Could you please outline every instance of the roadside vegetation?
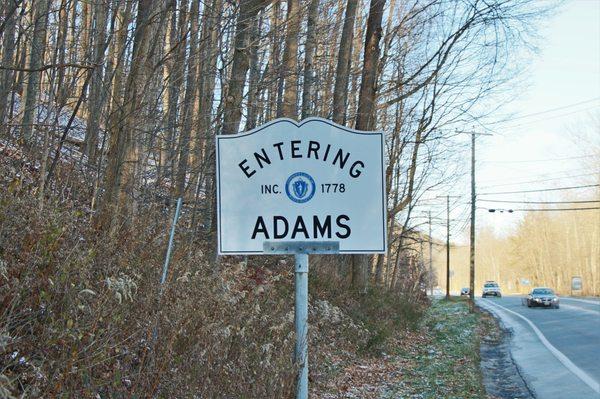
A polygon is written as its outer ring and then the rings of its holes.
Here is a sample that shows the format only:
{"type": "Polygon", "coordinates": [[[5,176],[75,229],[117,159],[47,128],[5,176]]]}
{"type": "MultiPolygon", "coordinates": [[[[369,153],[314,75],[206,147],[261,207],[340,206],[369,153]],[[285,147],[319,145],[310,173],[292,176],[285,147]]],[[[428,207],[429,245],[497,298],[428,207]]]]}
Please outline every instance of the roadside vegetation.
{"type": "Polygon", "coordinates": [[[459,298],[453,298],[449,301],[444,299],[434,300],[423,316],[418,321],[414,329],[396,332],[393,339],[394,345],[377,356],[364,355],[355,359],[353,363],[338,371],[324,387],[315,388],[314,393],[317,398],[418,398],[424,399],[449,398],[461,399],[468,398],[487,398],[483,383],[479,353],[481,340],[497,335],[498,331],[494,320],[484,313],[469,313],[467,301],[459,298]]]}
{"type": "MultiPolygon", "coordinates": [[[[184,227],[176,235],[175,248],[166,284],[161,288],[159,282],[166,249],[169,214],[158,208],[145,209],[137,223],[113,237],[102,236],[89,225],[90,211],[77,200],[50,203],[41,211],[30,199],[29,185],[25,184],[15,189],[0,192],[0,383],[2,398],[24,397],[192,397],[192,393],[204,397],[293,398],[295,373],[293,359],[293,259],[284,257],[227,257],[216,266],[210,262],[206,241],[195,239],[184,227]]],[[[311,379],[316,387],[327,385],[340,371],[363,356],[376,358],[397,345],[397,333],[415,331],[428,302],[419,290],[415,297],[405,293],[370,289],[358,295],[347,290],[348,281],[339,278],[334,267],[347,267],[323,256],[315,260],[311,277],[309,320],[310,326],[311,379]]],[[[10,178],[9,158],[3,158],[2,173],[10,178]]],[[[184,213],[179,224],[186,226],[191,215],[184,213]]],[[[70,188],[75,191],[84,190],[75,180],[70,188]]]]}
{"type": "MultiPolygon", "coordinates": [[[[423,339],[423,318],[429,304],[423,290],[436,280],[425,265],[424,244],[433,240],[425,234],[419,209],[433,193],[453,191],[463,174],[465,146],[455,131],[493,118],[498,100],[523,71],[514,56],[526,52],[548,5],[532,0],[421,1],[369,0],[233,0],[110,0],[93,2],[74,0],[18,0],[0,2],[0,397],[128,398],[132,397],[285,398],[293,395],[296,366],[293,362],[293,265],[290,258],[217,256],[217,230],[215,136],[242,132],[281,117],[299,120],[312,116],[326,118],[346,127],[363,131],[383,130],[385,158],[386,254],[320,257],[311,262],[310,350],[311,388],[324,393],[357,364],[366,375],[405,343],[405,338],[423,339]],[[163,286],[160,281],[176,201],[183,201],[172,260],[163,286]]],[[[359,379],[346,387],[365,386],[359,379]]]]}

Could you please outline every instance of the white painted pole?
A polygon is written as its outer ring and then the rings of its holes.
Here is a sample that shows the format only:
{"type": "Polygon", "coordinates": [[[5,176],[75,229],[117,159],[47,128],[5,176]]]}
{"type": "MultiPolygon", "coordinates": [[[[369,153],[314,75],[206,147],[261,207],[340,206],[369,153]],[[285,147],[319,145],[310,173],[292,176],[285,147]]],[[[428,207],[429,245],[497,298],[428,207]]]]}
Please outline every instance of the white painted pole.
{"type": "Polygon", "coordinates": [[[308,254],[295,254],[295,329],[296,333],[295,360],[299,367],[296,394],[297,399],[308,399],[308,263],[308,254]]]}

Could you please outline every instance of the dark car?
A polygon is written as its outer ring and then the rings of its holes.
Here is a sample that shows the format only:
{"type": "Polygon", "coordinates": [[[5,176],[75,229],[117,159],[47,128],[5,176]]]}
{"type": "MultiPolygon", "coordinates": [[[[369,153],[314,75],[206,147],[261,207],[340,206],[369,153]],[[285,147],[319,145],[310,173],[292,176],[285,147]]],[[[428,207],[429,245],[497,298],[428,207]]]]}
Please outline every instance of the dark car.
{"type": "Polygon", "coordinates": [[[559,299],[552,289],[543,287],[539,287],[533,289],[528,295],[525,300],[527,307],[548,307],[550,308],[559,309],[559,299]]]}
{"type": "Polygon", "coordinates": [[[460,294],[461,296],[465,295],[469,295],[470,293],[470,289],[467,287],[463,288],[462,287],[460,294]]]}

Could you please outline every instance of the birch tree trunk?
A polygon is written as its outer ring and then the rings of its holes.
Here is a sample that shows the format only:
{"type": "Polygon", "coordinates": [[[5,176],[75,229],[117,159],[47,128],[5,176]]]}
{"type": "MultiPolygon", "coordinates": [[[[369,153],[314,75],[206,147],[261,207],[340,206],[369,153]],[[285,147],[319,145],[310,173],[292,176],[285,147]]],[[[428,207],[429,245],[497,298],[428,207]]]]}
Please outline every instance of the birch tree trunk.
{"type": "MultiPolygon", "coordinates": [[[[271,38],[271,45],[269,53],[269,58],[266,70],[272,74],[276,73],[279,74],[280,64],[279,60],[280,54],[280,41],[278,33],[278,24],[280,16],[280,0],[273,0],[273,7],[271,8],[269,25],[271,30],[270,34],[271,38]]],[[[267,91],[267,96],[266,119],[268,120],[275,117],[280,100],[279,97],[279,79],[272,79],[267,91]]]]}
{"type": "Polygon", "coordinates": [[[260,38],[259,36],[259,32],[262,20],[262,12],[261,17],[255,19],[250,37],[250,56],[249,54],[250,62],[250,67],[248,90],[248,96],[246,124],[244,130],[252,130],[256,125],[258,106],[258,93],[259,95],[258,81],[260,76],[259,65],[258,47],[260,38]]]}

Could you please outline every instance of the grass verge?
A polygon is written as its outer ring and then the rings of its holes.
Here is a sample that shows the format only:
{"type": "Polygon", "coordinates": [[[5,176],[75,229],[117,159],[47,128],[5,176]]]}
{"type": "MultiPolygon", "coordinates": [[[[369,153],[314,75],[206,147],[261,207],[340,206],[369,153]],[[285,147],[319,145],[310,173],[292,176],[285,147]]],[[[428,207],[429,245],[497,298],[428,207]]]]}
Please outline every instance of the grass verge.
{"type": "Polygon", "coordinates": [[[468,313],[468,302],[457,297],[450,300],[434,300],[422,322],[420,339],[416,339],[399,349],[399,354],[406,362],[403,368],[403,378],[383,397],[438,398],[486,398],[480,366],[479,351],[481,336],[494,326],[492,322],[478,313],[472,314],[468,313]]]}
{"type": "Polygon", "coordinates": [[[493,319],[484,313],[469,314],[468,303],[459,297],[450,300],[434,300],[420,319],[416,321],[415,329],[394,330],[392,336],[382,348],[390,349],[393,343],[394,349],[376,354],[370,351],[357,351],[357,356],[351,364],[346,364],[325,384],[314,390],[312,396],[318,399],[346,398],[429,399],[487,399],[480,366],[480,342],[494,333],[496,329],[493,319]]]}

